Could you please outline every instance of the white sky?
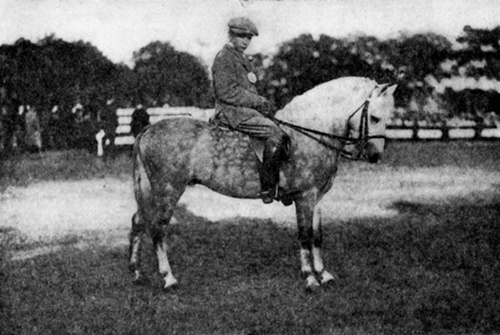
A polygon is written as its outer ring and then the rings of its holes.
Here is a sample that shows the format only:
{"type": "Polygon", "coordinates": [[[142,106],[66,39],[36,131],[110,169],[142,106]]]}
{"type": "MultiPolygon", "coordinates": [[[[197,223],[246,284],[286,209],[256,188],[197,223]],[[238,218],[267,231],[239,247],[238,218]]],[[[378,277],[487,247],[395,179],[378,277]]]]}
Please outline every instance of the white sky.
{"type": "Polygon", "coordinates": [[[275,51],[279,44],[303,33],[310,33],[316,36],[323,33],[333,37],[344,37],[351,34],[363,33],[381,38],[394,37],[401,32],[436,32],[447,37],[453,42],[467,24],[475,28],[491,28],[500,25],[500,0],[335,0],[313,1],[199,0],[0,0],[0,44],[11,44],[21,37],[35,41],[52,33],[67,41],[83,40],[91,43],[113,62],[123,62],[130,65],[133,52],[155,40],[168,41],[178,50],[187,51],[201,58],[209,66],[216,53],[226,41],[227,21],[233,16],[247,16],[255,22],[261,34],[253,40],[249,53],[259,52],[268,53],[275,51]]]}

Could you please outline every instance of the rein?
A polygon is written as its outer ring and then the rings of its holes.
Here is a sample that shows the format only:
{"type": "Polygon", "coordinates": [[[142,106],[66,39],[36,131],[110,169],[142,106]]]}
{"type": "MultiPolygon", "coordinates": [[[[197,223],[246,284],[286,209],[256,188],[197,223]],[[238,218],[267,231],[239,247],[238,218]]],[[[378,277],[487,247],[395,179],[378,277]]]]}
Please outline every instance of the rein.
{"type": "Polygon", "coordinates": [[[315,140],[319,143],[332,150],[338,151],[341,150],[341,155],[346,158],[356,160],[362,159],[364,150],[370,139],[375,138],[381,138],[385,137],[381,135],[371,136],[368,135],[368,114],[369,100],[366,100],[348,117],[347,124],[350,120],[358,111],[362,110],[360,122],[360,137],[356,139],[348,136],[343,136],[327,133],[293,124],[273,117],[271,119],[277,123],[288,127],[306,136],[315,140]],[[330,139],[335,139],[343,141],[343,145],[348,144],[355,144],[357,150],[356,154],[349,153],[334,145],[322,139],[321,137],[326,137],[330,139]],[[315,135],[321,136],[319,137],[313,135],[315,135]]]}

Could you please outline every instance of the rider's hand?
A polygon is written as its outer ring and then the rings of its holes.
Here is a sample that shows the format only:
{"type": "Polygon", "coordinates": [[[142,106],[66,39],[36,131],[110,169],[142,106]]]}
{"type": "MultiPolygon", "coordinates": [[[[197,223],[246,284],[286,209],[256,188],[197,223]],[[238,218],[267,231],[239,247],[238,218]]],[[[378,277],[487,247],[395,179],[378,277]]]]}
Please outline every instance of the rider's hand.
{"type": "Polygon", "coordinates": [[[261,106],[259,110],[263,115],[268,116],[274,116],[274,115],[276,111],[276,107],[272,101],[266,99],[261,106]]]}

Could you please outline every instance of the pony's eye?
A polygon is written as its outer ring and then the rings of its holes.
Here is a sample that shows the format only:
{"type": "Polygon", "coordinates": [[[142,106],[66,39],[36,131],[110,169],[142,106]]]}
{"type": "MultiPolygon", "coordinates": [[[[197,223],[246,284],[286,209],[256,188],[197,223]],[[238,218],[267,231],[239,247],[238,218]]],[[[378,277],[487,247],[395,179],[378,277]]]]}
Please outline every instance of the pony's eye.
{"type": "Polygon", "coordinates": [[[381,118],[376,116],[372,116],[374,115],[370,116],[371,123],[376,124],[380,122],[381,120],[381,118]]]}

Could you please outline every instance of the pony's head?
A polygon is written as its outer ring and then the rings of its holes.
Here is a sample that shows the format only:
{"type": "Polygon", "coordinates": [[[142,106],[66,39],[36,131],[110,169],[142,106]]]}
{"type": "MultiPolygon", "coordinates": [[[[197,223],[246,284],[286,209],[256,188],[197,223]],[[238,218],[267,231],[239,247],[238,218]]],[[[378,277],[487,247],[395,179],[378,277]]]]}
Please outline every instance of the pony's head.
{"type": "Polygon", "coordinates": [[[380,85],[371,79],[359,77],[343,77],[322,84],[296,97],[276,114],[277,118],[302,127],[307,128],[339,138],[349,138],[343,150],[344,156],[350,157],[354,159],[366,159],[371,162],[378,162],[382,156],[385,144],[385,131],[387,122],[394,108],[394,101],[393,94],[397,85],[384,84],[380,85]]]}
{"type": "Polygon", "coordinates": [[[348,128],[349,138],[353,138],[353,142],[346,145],[344,149],[344,155],[349,158],[358,159],[365,159],[371,163],[376,163],[380,161],[385,147],[385,135],[386,125],[394,108],[394,100],[393,95],[397,85],[382,84],[375,87],[370,96],[365,102],[364,105],[354,112],[348,119],[348,128]]]}

